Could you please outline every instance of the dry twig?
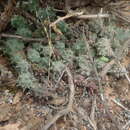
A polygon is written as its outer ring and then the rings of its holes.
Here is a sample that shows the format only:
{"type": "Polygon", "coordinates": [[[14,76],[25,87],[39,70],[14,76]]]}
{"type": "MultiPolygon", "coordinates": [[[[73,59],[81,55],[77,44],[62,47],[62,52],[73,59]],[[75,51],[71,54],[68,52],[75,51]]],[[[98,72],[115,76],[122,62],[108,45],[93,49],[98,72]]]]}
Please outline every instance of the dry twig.
{"type": "Polygon", "coordinates": [[[108,63],[107,63],[100,73],[101,78],[103,78],[107,73],[113,66],[113,65],[115,62],[115,60],[112,60],[108,63]]]}
{"type": "Polygon", "coordinates": [[[130,110],[128,109],[120,103],[114,99],[111,99],[111,101],[112,101],[116,104],[123,109],[128,112],[130,112],[130,110]]]}
{"type": "Polygon", "coordinates": [[[5,38],[14,38],[27,42],[39,42],[44,43],[48,41],[44,38],[34,38],[24,37],[19,35],[15,35],[2,33],[0,35],[1,39],[2,37],[5,38]]]}
{"type": "Polygon", "coordinates": [[[37,28],[41,28],[42,24],[39,22],[37,18],[32,15],[32,14],[28,12],[23,9],[19,8],[15,7],[17,8],[14,8],[16,14],[21,15],[27,19],[31,22],[35,24],[36,27],[37,25],[37,28]]]}
{"type": "Polygon", "coordinates": [[[121,69],[121,71],[122,69],[125,76],[129,83],[130,85],[130,76],[129,78],[128,73],[125,67],[121,65],[120,61],[117,61],[117,63],[121,69]]]}
{"type": "Polygon", "coordinates": [[[56,21],[50,24],[50,27],[54,27],[55,25],[61,21],[62,21],[71,17],[78,16],[82,15],[84,13],[82,12],[73,12],[75,13],[70,13],[63,17],[58,18],[56,21]]]}
{"type": "Polygon", "coordinates": [[[76,110],[78,113],[82,118],[84,120],[87,122],[89,122],[89,124],[94,128],[92,129],[97,130],[97,128],[95,124],[93,122],[88,115],[88,113],[81,107],[77,107],[76,110]]]}
{"type": "MultiPolygon", "coordinates": [[[[98,82],[99,88],[101,91],[102,87],[100,80],[100,77],[96,67],[95,63],[91,54],[92,54],[90,48],[89,43],[88,43],[85,35],[83,32],[83,39],[85,43],[87,52],[88,52],[88,55],[91,63],[96,77],[98,82]]],[[[103,97],[101,92],[101,99],[103,97]]],[[[82,31],[84,32],[84,30],[82,31]]]]}
{"type": "Polygon", "coordinates": [[[6,29],[7,26],[10,21],[11,18],[14,12],[14,7],[16,6],[17,0],[8,0],[8,4],[5,6],[4,10],[5,11],[1,13],[0,16],[0,32],[1,32],[6,29]]]}
{"type": "Polygon", "coordinates": [[[95,120],[95,114],[96,102],[96,96],[94,96],[94,99],[93,99],[91,111],[90,118],[94,125],[94,128],[97,129],[97,126],[95,120]]]}
{"type": "MultiPolygon", "coordinates": [[[[85,36],[85,34],[83,34],[83,38],[86,43],[86,49],[87,49],[90,60],[93,66],[94,71],[96,76],[97,77],[100,90],[102,89],[102,87],[99,73],[98,73],[97,69],[93,60],[93,57],[91,55],[91,51],[89,45],[85,36]]],[[[104,96],[101,92],[100,94],[101,98],[105,107],[106,112],[113,123],[114,123],[118,130],[121,130],[121,127],[119,123],[113,116],[109,111],[107,104],[104,98],[104,96]]],[[[94,129],[95,127],[95,125],[92,121],[91,119],[91,122],[94,129]]]]}
{"type": "Polygon", "coordinates": [[[70,68],[66,68],[66,71],[68,75],[68,78],[70,90],[69,102],[67,108],[64,109],[59,112],[49,121],[48,122],[45,126],[43,126],[42,130],[47,130],[61,117],[65,115],[71,111],[72,111],[73,100],[74,100],[75,89],[73,81],[73,78],[71,73],[69,69],[70,68]]]}
{"type": "Polygon", "coordinates": [[[61,21],[62,21],[71,17],[78,16],[82,15],[84,13],[82,12],[73,12],[75,13],[70,13],[63,17],[58,18],[56,21],[50,24],[50,27],[53,27],[54,26],[61,21]]]}
{"type": "Polygon", "coordinates": [[[127,130],[127,127],[130,126],[130,119],[122,128],[122,130],[127,130]]]}
{"type": "Polygon", "coordinates": [[[103,102],[105,109],[105,110],[107,114],[110,119],[115,125],[117,129],[118,130],[122,130],[122,128],[119,122],[113,115],[109,110],[108,106],[106,102],[106,101],[103,102]]]}
{"type": "Polygon", "coordinates": [[[58,80],[57,79],[57,83],[56,83],[54,88],[58,88],[58,84],[59,84],[65,72],[65,69],[64,69],[61,74],[58,80]]]}
{"type": "Polygon", "coordinates": [[[108,18],[109,16],[109,14],[95,14],[87,15],[83,15],[83,12],[72,12],[74,13],[70,13],[63,17],[58,18],[56,21],[50,24],[50,27],[54,27],[55,25],[61,21],[62,21],[71,17],[75,17],[79,19],[89,19],[102,18],[108,18]]]}
{"type": "Polygon", "coordinates": [[[109,14],[93,14],[89,15],[85,15],[77,16],[77,18],[82,19],[89,19],[102,18],[108,18],[109,16],[109,14]]]}

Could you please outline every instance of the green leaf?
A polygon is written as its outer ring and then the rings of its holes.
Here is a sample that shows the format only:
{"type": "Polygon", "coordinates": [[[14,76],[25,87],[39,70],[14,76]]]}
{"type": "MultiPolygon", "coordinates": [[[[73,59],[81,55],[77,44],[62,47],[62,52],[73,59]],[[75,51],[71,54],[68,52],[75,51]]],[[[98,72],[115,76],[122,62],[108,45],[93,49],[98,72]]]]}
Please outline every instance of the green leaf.
{"type": "Polygon", "coordinates": [[[53,71],[58,72],[60,72],[64,69],[65,65],[61,62],[63,61],[54,61],[56,62],[52,62],[52,67],[53,71]]]}
{"type": "Polygon", "coordinates": [[[117,29],[116,35],[116,39],[118,39],[118,40],[123,42],[123,41],[127,40],[130,36],[130,30],[125,29],[127,30],[121,29],[117,29]]]}
{"type": "Polygon", "coordinates": [[[30,48],[27,50],[27,55],[28,59],[32,62],[34,62],[38,63],[39,62],[41,57],[40,58],[39,52],[34,49],[30,48]]]}
{"type": "Polygon", "coordinates": [[[74,52],[70,49],[65,49],[67,50],[62,51],[62,56],[64,60],[69,62],[70,60],[71,62],[74,56],[74,52]]]}
{"type": "Polygon", "coordinates": [[[78,67],[83,71],[84,70],[85,71],[87,75],[89,75],[93,69],[93,67],[91,63],[89,58],[86,56],[84,55],[80,55],[82,56],[77,57],[76,62],[77,60],[78,67]]]}
{"type": "Polygon", "coordinates": [[[65,43],[64,43],[61,41],[57,41],[55,45],[56,49],[63,51],[65,48],[65,43]]]}
{"type": "Polygon", "coordinates": [[[15,33],[22,36],[27,37],[32,37],[32,33],[30,29],[29,31],[29,28],[25,27],[27,28],[17,28],[17,31],[15,33]]]}
{"type": "Polygon", "coordinates": [[[24,17],[18,15],[14,15],[11,19],[11,25],[15,28],[26,28],[27,26],[27,22],[24,18],[24,17]]]}
{"type": "Polygon", "coordinates": [[[14,53],[14,54],[19,51],[23,50],[24,46],[24,43],[23,42],[16,39],[8,39],[6,42],[6,49],[5,47],[6,53],[14,53]]]}
{"type": "Polygon", "coordinates": [[[60,29],[63,33],[65,33],[69,32],[69,29],[68,24],[63,21],[62,21],[57,24],[60,29]]]}
{"type": "Polygon", "coordinates": [[[36,82],[36,80],[31,73],[27,72],[25,73],[23,73],[19,74],[18,81],[17,79],[18,86],[20,86],[25,89],[27,89],[27,88],[32,90],[36,87],[34,83],[36,82]]]}
{"type": "Polygon", "coordinates": [[[48,19],[54,20],[56,17],[56,15],[53,9],[49,7],[47,8],[39,8],[37,11],[37,16],[40,20],[44,20],[50,18],[48,19]]]}
{"type": "Polygon", "coordinates": [[[37,0],[28,0],[28,3],[26,5],[26,9],[32,12],[35,12],[39,7],[39,1],[37,0]]]}
{"type": "Polygon", "coordinates": [[[107,57],[103,56],[99,58],[101,61],[105,62],[109,62],[109,59],[107,57]]]}
{"type": "Polygon", "coordinates": [[[83,40],[77,40],[77,41],[73,46],[73,50],[75,51],[76,55],[80,55],[86,53],[86,48],[85,44],[83,40]]]}
{"type": "Polygon", "coordinates": [[[45,67],[47,69],[49,66],[49,59],[50,61],[49,57],[42,57],[40,61],[40,66],[45,67]]]}

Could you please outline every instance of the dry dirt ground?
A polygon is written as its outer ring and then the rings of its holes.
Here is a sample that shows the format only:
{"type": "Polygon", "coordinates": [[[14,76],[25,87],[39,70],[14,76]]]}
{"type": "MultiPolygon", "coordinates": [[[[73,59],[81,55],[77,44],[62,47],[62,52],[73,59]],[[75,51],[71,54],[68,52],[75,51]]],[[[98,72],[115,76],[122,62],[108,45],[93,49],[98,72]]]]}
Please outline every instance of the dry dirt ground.
{"type": "MultiPolygon", "coordinates": [[[[123,130],[130,130],[130,86],[128,80],[125,78],[115,79],[111,76],[105,76],[105,81],[104,79],[105,84],[103,94],[105,99],[105,103],[101,100],[101,96],[97,92],[92,94],[91,92],[86,97],[85,93],[86,89],[82,88],[76,88],[75,97],[72,111],[60,118],[51,126],[50,130],[61,130],[65,129],[70,130],[90,130],[94,129],[103,130],[114,130],[118,129],[123,130]]],[[[50,99],[47,101],[40,99],[35,98],[28,92],[24,92],[19,89],[14,89],[11,85],[7,87],[1,85],[0,96],[0,130],[39,130],[44,129],[44,125],[47,124],[47,120],[55,116],[59,111],[65,107],[68,101],[66,101],[68,97],[58,97],[52,100],[50,99]]],[[[122,65],[126,66],[130,65],[130,52],[129,55],[124,58],[122,62],[122,65]]],[[[0,63],[7,65],[7,62],[4,57],[0,57],[0,63]]]]}
{"type": "Polygon", "coordinates": [[[50,98],[40,98],[34,97],[33,93],[29,91],[25,91],[20,89],[21,88],[16,88],[16,76],[13,72],[13,70],[10,66],[9,60],[6,57],[0,56],[0,65],[4,65],[2,66],[6,67],[2,69],[5,71],[0,73],[0,130],[60,130],[130,130],[130,83],[129,79],[130,65],[130,51],[127,56],[121,61],[121,65],[128,69],[128,74],[120,78],[116,78],[110,75],[105,75],[101,81],[103,85],[98,88],[95,82],[88,82],[86,87],[81,87],[80,82],[84,80],[83,77],[78,76],[78,81],[73,83],[75,86],[75,90],[74,94],[72,107],[70,111],[67,112],[61,111],[66,109],[70,99],[70,96],[71,91],[65,89],[66,82],[60,80],[61,88],[58,88],[58,92],[64,92],[64,94],[56,94],[50,98]]]}

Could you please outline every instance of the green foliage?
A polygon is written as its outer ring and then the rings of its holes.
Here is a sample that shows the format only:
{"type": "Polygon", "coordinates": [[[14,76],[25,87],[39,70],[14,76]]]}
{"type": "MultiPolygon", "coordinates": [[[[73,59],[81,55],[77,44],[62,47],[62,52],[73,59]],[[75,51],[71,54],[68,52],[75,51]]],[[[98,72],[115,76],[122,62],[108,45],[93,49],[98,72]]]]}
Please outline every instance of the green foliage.
{"type": "Polygon", "coordinates": [[[23,51],[24,45],[25,44],[20,41],[15,39],[10,39],[8,40],[7,40],[6,44],[5,53],[10,57],[11,61],[15,66],[14,66],[16,71],[17,71],[18,74],[17,85],[22,87],[24,89],[28,89],[26,88],[33,90],[35,89],[35,92],[38,85],[37,81],[33,75],[33,74],[34,73],[30,72],[31,66],[26,60],[23,55],[22,56],[20,52],[23,51]]]}
{"type": "Polygon", "coordinates": [[[49,18],[49,20],[54,20],[56,17],[56,15],[53,9],[49,7],[47,8],[39,8],[37,11],[36,15],[40,20],[44,20],[49,18]]]}
{"type": "Polygon", "coordinates": [[[25,18],[24,20],[24,17],[16,15],[13,15],[15,16],[11,18],[11,24],[15,29],[16,27],[16,31],[15,34],[16,34],[27,37],[31,37],[32,35],[32,33],[30,29],[29,30],[29,26],[26,20],[25,18]]]}
{"type": "Polygon", "coordinates": [[[61,41],[57,41],[55,45],[55,48],[59,50],[60,51],[66,50],[65,49],[65,43],[61,41]]]}
{"type": "Polygon", "coordinates": [[[109,60],[108,58],[104,57],[100,57],[96,59],[95,62],[97,69],[102,69],[106,64],[109,60]],[[104,61],[104,59],[105,59],[105,60],[104,61]]]}
{"type": "MultiPolygon", "coordinates": [[[[38,25],[32,26],[36,23],[30,24],[30,20],[28,20],[22,16],[18,15],[14,15],[11,19],[11,25],[13,29],[12,33],[25,37],[45,38],[47,39],[45,44],[36,42],[23,42],[14,38],[6,40],[4,53],[9,57],[12,64],[17,73],[18,77],[17,81],[17,85],[22,87],[24,89],[28,89],[32,90],[37,93],[42,91],[42,89],[39,77],[35,75],[35,77],[33,72],[41,70],[45,70],[53,77],[49,77],[55,80],[59,77],[64,68],[68,63],[72,63],[76,69],[73,73],[78,73],[82,74],[86,76],[90,76],[94,72],[92,63],[88,54],[90,53],[91,57],[94,58],[95,64],[98,69],[102,69],[106,64],[108,62],[113,58],[118,57],[122,57],[122,48],[129,48],[123,45],[124,41],[128,39],[130,35],[130,30],[122,28],[118,28],[115,24],[109,22],[104,24],[103,19],[91,20],[86,24],[86,23],[80,26],[82,22],[74,28],[69,27],[67,21],[62,21],[57,24],[57,28],[64,34],[62,36],[57,34],[54,30],[49,29],[49,23],[55,21],[57,17],[56,13],[52,7],[42,8],[39,5],[39,0],[30,0],[26,1],[21,1],[21,8],[29,12],[32,16],[36,17],[35,22],[41,22],[41,27],[37,26],[38,25]],[[90,41],[84,41],[82,33],[83,28],[84,28],[86,39],[90,41]],[[47,32],[49,37],[53,44],[52,45],[46,44],[48,41],[47,32]],[[90,48],[89,53],[87,47],[86,42],[88,42],[90,48]],[[39,68],[35,70],[34,64],[39,68]],[[56,39],[60,39],[59,41],[56,39]],[[45,31],[46,28],[46,33],[45,31]]],[[[127,52],[124,53],[127,54],[127,52]]]]}
{"type": "Polygon", "coordinates": [[[62,71],[65,67],[65,66],[62,61],[54,61],[56,62],[52,62],[52,70],[56,72],[62,72],[62,71]]]}
{"type": "Polygon", "coordinates": [[[88,56],[84,55],[82,55],[78,57],[77,56],[76,61],[80,71],[83,72],[84,75],[89,76],[90,76],[91,72],[93,71],[93,67],[90,61],[88,56]]]}
{"type": "Polygon", "coordinates": [[[62,33],[66,33],[65,34],[69,32],[69,29],[68,24],[63,21],[62,21],[57,24],[59,25],[57,25],[62,32],[62,33]]]}
{"type": "Polygon", "coordinates": [[[36,29],[32,32],[33,36],[34,37],[39,38],[43,37],[42,28],[37,28],[39,29],[36,29]]]}
{"type": "Polygon", "coordinates": [[[85,44],[83,40],[77,40],[75,44],[73,45],[73,49],[76,55],[79,55],[87,53],[86,52],[86,48],[85,44]]]}
{"type": "Polygon", "coordinates": [[[51,54],[49,46],[43,46],[42,44],[38,43],[33,43],[31,47],[27,50],[27,58],[33,63],[38,63],[38,65],[45,68],[46,69],[48,69],[49,65],[49,61],[52,61],[50,60],[52,59],[49,60],[50,52],[51,54]]]}
{"type": "Polygon", "coordinates": [[[18,82],[18,86],[22,86],[23,89],[28,89],[26,88],[33,90],[33,88],[37,87],[33,85],[35,84],[34,83],[36,79],[31,75],[33,74],[27,73],[21,73],[18,77],[17,84],[18,82]]]}
{"type": "Polygon", "coordinates": [[[6,45],[5,52],[9,54],[18,53],[16,52],[22,51],[22,50],[24,47],[24,43],[23,42],[16,39],[9,39],[6,41],[6,45]]]}
{"type": "Polygon", "coordinates": [[[113,51],[111,45],[112,44],[110,40],[110,39],[105,38],[101,38],[99,39],[98,40],[96,44],[95,44],[97,51],[98,55],[101,56],[112,56],[113,55],[113,51]]]}
{"type": "Polygon", "coordinates": [[[72,61],[72,60],[74,57],[74,51],[70,48],[65,47],[65,43],[61,41],[57,41],[55,46],[56,50],[57,48],[59,52],[63,59],[62,63],[63,61],[63,63],[72,61]]]}
{"type": "Polygon", "coordinates": [[[26,37],[31,37],[32,35],[32,33],[30,29],[26,27],[27,28],[22,27],[24,28],[18,28],[16,32],[16,34],[26,37]]]}
{"type": "Polygon", "coordinates": [[[27,26],[27,22],[24,18],[24,17],[18,15],[14,15],[11,19],[11,25],[15,28],[26,28],[27,26]]]}
{"type": "Polygon", "coordinates": [[[22,86],[24,89],[28,89],[26,88],[33,90],[34,87],[36,87],[35,84],[36,80],[31,72],[29,72],[30,66],[28,62],[22,58],[18,61],[20,62],[16,61],[16,65],[17,71],[19,75],[18,76],[18,81],[17,79],[18,86],[22,86]]]}
{"type": "Polygon", "coordinates": [[[100,61],[107,62],[109,62],[109,59],[106,57],[102,56],[101,58],[100,56],[100,61]]]}
{"type": "Polygon", "coordinates": [[[13,59],[15,60],[12,60],[17,64],[16,67],[20,74],[21,73],[25,73],[29,71],[30,66],[26,60],[24,59],[22,59],[24,58],[19,55],[15,56],[16,55],[11,55],[14,57],[17,57],[13,59]],[[18,59],[19,57],[19,61],[18,59]]]}
{"type": "Polygon", "coordinates": [[[40,43],[32,43],[32,46],[31,47],[39,52],[43,51],[44,46],[40,43]]]}
{"type": "Polygon", "coordinates": [[[27,52],[27,56],[30,61],[36,63],[34,62],[39,63],[40,62],[40,58],[41,58],[38,51],[34,50],[36,49],[29,48],[27,52]]]}
{"type": "Polygon", "coordinates": [[[122,42],[128,39],[130,35],[130,30],[126,29],[124,31],[123,27],[121,30],[121,28],[117,28],[116,31],[116,39],[117,39],[122,42]]]}
{"type": "Polygon", "coordinates": [[[24,2],[26,1],[23,1],[21,6],[26,10],[31,12],[35,13],[36,11],[39,7],[39,1],[37,0],[27,0],[29,1],[24,2]]]}
{"type": "Polygon", "coordinates": [[[50,61],[49,57],[42,57],[39,64],[40,66],[45,68],[47,70],[49,67],[49,61],[50,61]]]}
{"type": "Polygon", "coordinates": [[[69,62],[72,61],[75,56],[74,57],[74,53],[71,49],[67,49],[63,51],[62,56],[65,62],[69,62]]]}
{"type": "Polygon", "coordinates": [[[129,38],[130,32],[130,30],[122,28],[117,27],[116,25],[112,24],[109,23],[109,25],[104,27],[105,29],[100,32],[100,34],[99,33],[100,36],[97,41],[95,45],[96,45],[97,53],[100,56],[106,56],[110,57],[109,56],[113,57],[114,56],[122,58],[121,57],[124,55],[121,56],[120,52],[121,54],[123,47],[126,45],[121,45],[129,38]],[[104,34],[102,35],[100,35],[101,34],[104,34]]]}
{"type": "Polygon", "coordinates": [[[88,22],[89,30],[94,33],[99,34],[100,33],[102,29],[100,24],[99,19],[97,20],[93,20],[88,22]]]}

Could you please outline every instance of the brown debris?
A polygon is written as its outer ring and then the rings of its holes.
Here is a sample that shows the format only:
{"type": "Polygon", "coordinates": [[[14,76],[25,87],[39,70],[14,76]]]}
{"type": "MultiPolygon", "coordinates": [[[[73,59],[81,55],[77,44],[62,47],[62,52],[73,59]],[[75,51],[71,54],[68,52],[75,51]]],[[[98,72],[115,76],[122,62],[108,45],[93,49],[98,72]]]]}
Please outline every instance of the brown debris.
{"type": "Polygon", "coordinates": [[[8,0],[8,4],[5,6],[4,10],[5,11],[1,13],[0,18],[0,32],[1,32],[6,29],[7,24],[9,23],[12,16],[14,12],[14,8],[16,4],[16,0],[8,0]]]}

